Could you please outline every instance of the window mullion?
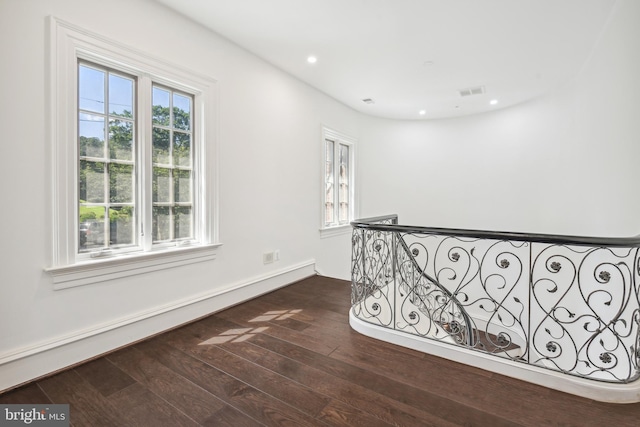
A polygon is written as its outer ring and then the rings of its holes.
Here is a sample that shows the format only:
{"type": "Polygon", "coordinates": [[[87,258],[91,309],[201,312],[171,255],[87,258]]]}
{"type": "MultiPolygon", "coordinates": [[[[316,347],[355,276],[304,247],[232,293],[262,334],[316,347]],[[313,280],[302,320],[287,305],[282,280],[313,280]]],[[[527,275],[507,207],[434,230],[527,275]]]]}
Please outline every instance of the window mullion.
{"type": "Polygon", "coordinates": [[[174,140],[175,136],[174,134],[175,124],[174,124],[173,91],[169,95],[169,166],[170,164],[169,172],[169,201],[170,205],[169,210],[169,240],[174,242],[175,236],[175,186],[174,182],[175,178],[174,145],[174,140]]]}
{"type": "Polygon", "coordinates": [[[152,138],[152,81],[150,77],[145,74],[139,77],[137,98],[138,102],[138,106],[137,110],[138,114],[138,159],[137,166],[140,179],[138,181],[139,194],[137,202],[139,213],[139,221],[140,239],[141,245],[144,251],[150,250],[152,246],[153,234],[153,193],[152,138]]]}
{"type": "Polygon", "coordinates": [[[333,225],[340,225],[340,184],[340,167],[341,163],[340,152],[340,147],[341,145],[339,141],[335,141],[334,148],[334,160],[333,164],[334,184],[333,198],[334,210],[334,220],[333,225]]]}
{"type": "Polygon", "coordinates": [[[103,195],[104,207],[104,217],[103,228],[104,238],[103,249],[109,249],[111,245],[110,238],[110,218],[109,214],[110,208],[110,177],[109,175],[111,171],[110,164],[110,154],[109,156],[110,144],[109,135],[110,113],[108,107],[110,105],[109,96],[109,72],[105,72],[104,75],[104,110],[104,126],[103,165],[104,171],[103,176],[104,180],[103,187],[104,191],[103,195]]]}

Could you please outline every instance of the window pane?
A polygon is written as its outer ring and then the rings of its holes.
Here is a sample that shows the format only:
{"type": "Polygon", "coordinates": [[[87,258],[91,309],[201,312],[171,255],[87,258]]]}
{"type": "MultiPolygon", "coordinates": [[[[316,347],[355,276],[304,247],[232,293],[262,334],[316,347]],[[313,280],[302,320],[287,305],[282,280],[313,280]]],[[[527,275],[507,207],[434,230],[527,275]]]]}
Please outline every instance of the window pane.
{"type": "Polygon", "coordinates": [[[340,203],[339,216],[339,223],[343,223],[348,221],[348,204],[346,203],[340,203]]]}
{"type": "Polygon", "coordinates": [[[334,142],[327,140],[326,143],[326,154],[325,177],[325,182],[333,182],[333,175],[334,175],[333,171],[334,165],[333,167],[334,157],[334,142]]]}
{"type": "Polygon", "coordinates": [[[133,123],[128,121],[120,120],[110,120],[109,125],[109,150],[111,159],[124,160],[133,160],[133,123]]]}
{"type": "Polygon", "coordinates": [[[179,132],[175,132],[174,135],[173,160],[173,164],[177,166],[191,166],[191,151],[190,134],[179,132]]]}
{"type": "Polygon", "coordinates": [[[334,157],[335,143],[330,140],[326,140],[325,143],[325,224],[328,225],[334,222],[334,188],[333,184],[334,180],[334,157]]]}
{"type": "Polygon", "coordinates": [[[82,113],[80,113],[78,126],[79,134],[79,150],[80,156],[87,157],[91,157],[104,158],[104,152],[105,122],[103,117],[82,113]]]}
{"type": "Polygon", "coordinates": [[[162,129],[157,128],[153,128],[153,162],[161,164],[169,164],[170,136],[170,131],[162,129]]]}
{"type": "Polygon", "coordinates": [[[174,170],[174,194],[175,202],[182,203],[187,203],[191,202],[191,171],[174,170]]]}
{"type": "Polygon", "coordinates": [[[109,114],[117,115],[129,118],[133,118],[133,80],[116,75],[110,74],[109,77],[109,114]]]}
{"type": "Polygon", "coordinates": [[[171,227],[170,208],[168,207],[153,207],[153,242],[161,241],[171,239],[170,232],[171,227]]]}
{"type": "Polygon", "coordinates": [[[132,206],[125,206],[121,207],[113,207],[109,209],[110,233],[110,245],[129,245],[134,243],[134,210],[132,206]]]}
{"type": "Polygon", "coordinates": [[[102,225],[105,213],[105,208],[101,206],[79,206],[79,248],[80,252],[103,246],[104,242],[103,236],[101,235],[102,225]]]}
{"type": "Polygon", "coordinates": [[[171,192],[170,169],[162,168],[153,168],[153,202],[166,203],[171,202],[171,192]]]}
{"type": "Polygon", "coordinates": [[[78,71],[78,92],[79,96],[78,105],[80,109],[93,112],[104,113],[105,107],[105,72],[82,65],[80,65],[78,71]]]}
{"type": "MultiPolygon", "coordinates": [[[[104,238],[105,234],[104,211],[104,207],[95,207],[90,209],[101,211],[99,219],[86,220],[80,223],[79,232],[79,248],[80,252],[85,252],[101,248],[105,246],[105,240],[104,238]]],[[[81,211],[81,218],[82,216],[82,209],[81,211]]]]}
{"type": "Polygon", "coordinates": [[[192,98],[188,96],[178,94],[171,90],[153,87],[153,136],[152,159],[154,164],[153,175],[153,200],[154,204],[153,237],[153,242],[162,242],[193,237],[192,206],[183,206],[192,203],[193,170],[191,170],[193,153],[191,128],[192,98]],[[163,129],[164,125],[171,129],[163,129]]]}
{"type": "Polygon", "coordinates": [[[330,181],[325,184],[325,223],[330,224],[334,222],[334,205],[333,201],[334,199],[333,190],[333,185],[330,181]]]}
{"type": "Polygon", "coordinates": [[[155,87],[153,87],[152,102],[152,108],[153,124],[155,125],[170,126],[170,104],[169,106],[170,95],[169,91],[165,90],[155,87]]]}
{"type": "Polygon", "coordinates": [[[79,186],[80,202],[100,203],[104,203],[105,199],[104,163],[100,162],[94,162],[82,160],[80,163],[80,181],[79,186]]]}
{"type": "Polygon", "coordinates": [[[174,220],[175,224],[174,239],[188,238],[192,237],[191,225],[192,223],[191,208],[190,207],[174,207],[174,220]]]}
{"type": "Polygon", "coordinates": [[[339,175],[339,192],[338,196],[339,200],[339,222],[344,222],[348,221],[349,201],[349,147],[345,145],[340,144],[339,149],[340,164],[339,175]]]}
{"type": "Polygon", "coordinates": [[[178,94],[174,93],[173,98],[174,127],[175,129],[186,130],[190,130],[191,126],[191,119],[190,115],[191,111],[191,98],[178,94]]]}
{"type": "Polygon", "coordinates": [[[133,174],[133,165],[110,163],[109,168],[110,194],[110,203],[132,203],[134,198],[133,196],[134,192],[133,183],[134,183],[133,174]]]}

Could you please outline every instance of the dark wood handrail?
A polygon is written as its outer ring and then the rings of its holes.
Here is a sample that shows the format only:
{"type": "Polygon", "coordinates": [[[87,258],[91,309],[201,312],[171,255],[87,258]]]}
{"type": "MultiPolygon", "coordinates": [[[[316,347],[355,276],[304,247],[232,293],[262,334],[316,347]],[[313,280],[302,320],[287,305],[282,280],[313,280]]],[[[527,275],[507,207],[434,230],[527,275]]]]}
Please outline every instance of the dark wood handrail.
{"type": "Polygon", "coordinates": [[[565,245],[574,245],[600,247],[640,247],[640,235],[629,237],[603,237],[581,236],[562,235],[531,233],[476,230],[401,225],[397,224],[383,224],[378,222],[385,220],[393,220],[397,222],[398,215],[393,214],[361,219],[350,222],[353,228],[383,231],[392,231],[406,233],[435,234],[450,236],[512,241],[531,242],[565,245]]]}

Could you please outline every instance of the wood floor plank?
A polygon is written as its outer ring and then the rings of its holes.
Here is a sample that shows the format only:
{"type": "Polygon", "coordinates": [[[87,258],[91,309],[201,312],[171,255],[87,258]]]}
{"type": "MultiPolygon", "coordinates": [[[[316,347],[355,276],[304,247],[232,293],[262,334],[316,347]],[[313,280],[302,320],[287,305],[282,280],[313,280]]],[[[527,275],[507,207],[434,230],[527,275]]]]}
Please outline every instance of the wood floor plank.
{"type": "Polygon", "coordinates": [[[182,413],[174,410],[170,404],[139,383],[136,383],[128,387],[113,394],[109,397],[109,401],[122,412],[126,415],[126,425],[134,425],[138,427],[155,427],[165,425],[191,427],[196,427],[200,425],[199,423],[182,413]]]}
{"type": "Polygon", "coordinates": [[[401,426],[428,426],[451,427],[460,425],[448,422],[438,416],[408,405],[395,399],[390,399],[380,394],[346,380],[336,377],[314,367],[306,365],[276,353],[265,350],[265,354],[257,363],[301,383],[309,386],[324,394],[353,407],[369,413],[390,424],[401,426]]]}
{"type": "Polygon", "coordinates": [[[209,427],[253,427],[264,426],[265,424],[261,423],[245,414],[228,405],[227,404],[224,408],[212,415],[210,417],[203,421],[202,425],[209,427]]]}
{"type": "Polygon", "coordinates": [[[31,383],[0,395],[0,404],[20,404],[27,403],[42,404],[53,403],[45,393],[40,388],[37,383],[31,383]]]}
{"type": "MultiPolygon", "coordinates": [[[[328,343],[309,334],[304,331],[296,331],[281,327],[273,322],[268,322],[269,329],[264,332],[265,333],[281,339],[291,341],[305,348],[323,354],[329,354],[335,350],[336,344],[328,343]]],[[[236,323],[238,327],[253,328],[264,326],[266,322],[252,321],[255,317],[239,315],[237,312],[231,316],[224,312],[215,315],[215,317],[223,318],[228,321],[236,323]]]]}
{"type": "Polygon", "coordinates": [[[154,339],[137,345],[142,351],[158,360],[169,368],[195,383],[235,408],[268,425],[279,426],[322,425],[325,424],[304,414],[295,408],[286,404],[275,398],[231,376],[164,343],[157,339],[154,339]]]}
{"type": "Polygon", "coordinates": [[[84,364],[76,368],[76,372],[87,381],[104,396],[108,397],[112,394],[125,388],[135,383],[135,380],[112,364],[107,358],[100,358],[84,364]]]}
{"type": "Polygon", "coordinates": [[[626,404],[619,404],[600,402],[561,392],[494,373],[492,381],[496,383],[496,386],[508,391],[512,417],[517,417],[523,425],[531,426],[548,425],[589,427],[616,426],[640,426],[640,403],[626,404]]]}
{"type": "Polygon", "coordinates": [[[464,425],[474,421],[482,422],[494,426],[510,426],[516,424],[497,416],[458,404],[449,399],[427,390],[417,388],[385,377],[376,372],[368,371],[321,354],[315,353],[309,350],[264,334],[256,336],[251,342],[312,367],[313,366],[339,378],[341,378],[407,404],[416,408],[421,408],[425,405],[433,410],[446,420],[464,425]]]}
{"type": "MultiPolygon", "coordinates": [[[[213,315],[196,322],[163,334],[164,341],[171,345],[178,346],[182,337],[183,331],[203,341],[224,333],[239,327],[239,325],[222,318],[213,315]]],[[[257,346],[252,345],[246,342],[236,342],[234,343],[222,343],[217,345],[220,347],[247,360],[254,361],[263,356],[265,350],[257,346]]]]}
{"type": "Polygon", "coordinates": [[[213,395],[192,382],[170,370],[154,359],[149,357],[135,348],[126,348],[108,356],[109,360],[137,381],[141,385],[165,400],[179,411],[185,414],[197,422],[202,423],[216,413],[228,406],[213,395]]]}
{"type": "Polygon", "coordinates": [[[357,426],[366,427],[388,427],[390,424],[361,411],[351,406],[338,401],[333,401],[323,409],[319,417],[322,420],[333,426],[353,427],[357,426]]]}
{"type": "Polygon", "coordinates": [[[596,402],[366,337],[349,327],[350,282],[314,276],[87,363],[0,395],[0,404],[69,403],[73,426],[101,426],[190,425],[247,427],[262,426],[375,426],[379,425],[452,427],[467,426],[562,426],[591,427],[640,425],[640,404],[612,404],[596,402]]]}
{"type": "Polygon", "coordinates": [[[295,407],[310,416],[315,416],[329,403],[330,399],[311,389],[252,362],[220,348],[213,344],[203,345],[199,338],[191,336],[186,329],[177,344],[172,345],[206,363],[213,365],[218,369],[254,387],[259,390],[295,407]]]}
{"type": "MultiPolygon", "coordinates": [[[[519,408],[513,405],[504,408],[500,402],[513,397],[513,391],[503,387],[485,376],[464,370],[457,371],[455,375],[451,375],[450,371],[439,369],[427,360],[421,362],[422,369],[416,369],[414,364],[401,362],[392,364],[386,363],[387,359],[381,358],[375,353],[365,353],[354,351],[349,351],[339,348],[330,357],[366,370],[379,372],[386,377],[417,388],[432,390],[441,396],[468,407],[500,417],[511,419],[519,415],[524,418],[529,418],[528,422],[538,423],[542,420],[536,416],[535,412],[524,417],[526,408],[519,408]],[[469,388],[467,384],[483,384],[483,390],[480,394],[477,389],[469,388]],[[380,370],[380,366],[384,366],[386,369],[380,370]]],[[[544,388],[537,388],[536,393],[529,393],[527,397],[522,396],[524,402],[532,398],[539,399],[549,392],[544,388]]]]}
{"type": "Polygon", "coordinates": [[[74,370],[68,370],[38,382],[40,387],[53,403],[70,405],[70,422],[77,426],[102,426],[111,427],[117,425],[128,425],[127,414],[122,412],[97,390],[86,381],[74,370]]]}

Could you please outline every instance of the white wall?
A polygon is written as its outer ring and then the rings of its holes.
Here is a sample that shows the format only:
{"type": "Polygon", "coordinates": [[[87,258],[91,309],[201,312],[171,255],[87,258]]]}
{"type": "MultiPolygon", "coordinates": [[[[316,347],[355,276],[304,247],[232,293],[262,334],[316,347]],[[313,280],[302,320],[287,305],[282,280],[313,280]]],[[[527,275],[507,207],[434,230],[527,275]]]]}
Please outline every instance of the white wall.
{"type": "Polygon", "coordinates": [[[150,1],[38,0],[1,0],[0,5],[0,54],[2,66],[0,123],[5,131],[0,147],[2,194],[5,206],[0,212],[2,258],[0,272],[0,390],[247,298],[313,273],[318,259],[318,269],[326,274],[348,276],[349,245],[339,249],[339,239],[320,239],[321,125],[358,137],[358,114],[207,30],[150,1]],[[48,14],[164,60],[215,78],[219,83],[218,151],[219,155],[220,248],[215,261],[53,292],[51,278],[43,269],[50,265],[50,208],[48,204],[49,160],[44,156],[49,139],[45,132],[46,33],[45,25],[48,14]],[[281,260],[267,266],[262,263],[262,252],[279,249],[281,260]],[[238,292],[220,293],[229,288],[239,288],[238,292]]]}
{"type": "Polygon", "coordinates": [[[0,82],[0,121],[5,136],[0,144],[2,194],[5,205],[0,211],[1,248],[0,283],[0,390],[287,283],[316,269],[329,276],[349,278],[350,235],[319,239],[320,220],[321,124],[359,139],[358,172],[362,216],[398,212],[402,222],[424,225],[577,234],[626,235],[640,232],[634,217],[639,207],[633,184],[638,177],[635,165],[640,145],[633,126],[638,115],[640,37],[636,26],[640,2],[622,0],[592,57],[575,81],[542,99],[497,112],[469,118],[428,122],[397,122],[364,117],[267,64],[225,40],[149,0],[0,0],[0,54],[3,78],[0,82]],[[53,292],[51,279],[43,269],[50,264],[50,207],[47,202],[49,159],[45,158],[47,139],[44,126],[45,112],[46,50],[45,19],[49,14],[124,44],[219,80],[219,186],[221,248],[215,261],[53,292]],[[279,248],[281,261],[263,266],[262,252],[279,248]]]}
{"type": "Polygon", "coordinates": [[[637,219],[640,206],[635,183],[639,180],[640,138],[637,125],[640,114],[640,26],[640,1],[620,0],[617,5],[589,60],[573,81],[542,98],[491,113],[450,120],[398,122],[362,117],[360,152],[361,213],[367,216],[398,212],[401,223],[427,226],[583,235],[630,236],[640,233],[640,223],[637,219]]]}

